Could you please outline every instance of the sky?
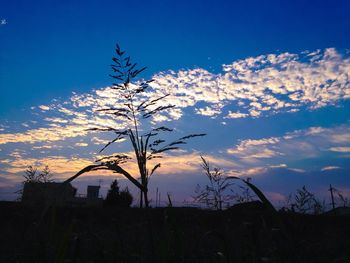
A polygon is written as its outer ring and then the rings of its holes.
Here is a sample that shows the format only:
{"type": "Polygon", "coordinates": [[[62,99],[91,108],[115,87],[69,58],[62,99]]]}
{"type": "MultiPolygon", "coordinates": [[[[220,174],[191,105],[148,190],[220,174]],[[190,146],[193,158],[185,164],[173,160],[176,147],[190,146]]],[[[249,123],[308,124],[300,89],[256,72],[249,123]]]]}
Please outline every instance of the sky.
{"type": "MultiPolygon", "coordinates": [[[[197,184],[204,186],[207,182],[202,170],[200,156],[204,156],[213,167],[221,168],[225,174],[251,178],[275,204],[283,204],[288,195],[304,185],[329,203],[328,189],[331,184],[344,194],[350,196],[350,32],[350,1],[98,1],[0,1],[0,200],[16,199],[27,165],[33,165],[41,169],[48,164],[57,181],[68,178],[100,157],[99,151],[114,134],[90,132],[87,128],[109,126],[122,127],[124,123],[101,114],[96,110],[118,104],[118,96],[109,88],[112,84],[110,63],[117,42],[139,65],[148,67],[140,77],[145,80],[153,78],[152,88],[147,94],[148,99],[170,93],[165,102],[177,107],[150,119],[151,125],[165,125],[175,129],[166,139],[171,139],[194,133],[207,133],[206,137],[192,139],[179,150],[167,153],[162,160],[162,165],[150,181],[150,194],[152,199],[157,187],[165,199],[168,192],[179,205],[190,202],[197,184]]],[[[104,172],[87,174],[73,182],[81,194],[86,193],[87,184],[100,184],[104,195],[112,180],[116,178],[136,195],[136,188],[116,174],[104,172]]],[[[133,155],[128,141],[112,144],[103,154],[126,153],[133,155]]],[[[137,177],[134,162],[125,165],[137,177]]]]}

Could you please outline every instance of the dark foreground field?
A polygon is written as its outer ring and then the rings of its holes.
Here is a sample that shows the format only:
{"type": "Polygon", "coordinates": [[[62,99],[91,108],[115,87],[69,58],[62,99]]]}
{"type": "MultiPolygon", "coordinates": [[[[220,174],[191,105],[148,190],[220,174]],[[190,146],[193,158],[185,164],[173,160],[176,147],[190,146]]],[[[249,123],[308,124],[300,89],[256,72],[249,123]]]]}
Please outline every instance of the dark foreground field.
{"type": "Polygon", "coordinates": [[[48,209],[24,207],[17,203],[5,203],[0,203],[0,262],[350,262],[350,218],[337,216],[311,216],[291,214],[281,214],[277,217],[268,213],[261,209],[234,209],[217,212],[189,208],[119,209],[109,207],[91,208],[52,208],[48,209]]]}

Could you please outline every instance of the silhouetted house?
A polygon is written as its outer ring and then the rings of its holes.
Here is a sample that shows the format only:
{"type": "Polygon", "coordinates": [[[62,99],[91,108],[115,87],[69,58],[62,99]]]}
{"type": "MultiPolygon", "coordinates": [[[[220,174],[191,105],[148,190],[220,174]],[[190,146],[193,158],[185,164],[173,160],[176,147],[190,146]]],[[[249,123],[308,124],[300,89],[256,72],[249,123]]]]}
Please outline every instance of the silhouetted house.
{"type": "Polygon", "coordinates": [[[45,182],[47,183],[35,182],[25,182],[22,195],[22,203],[29,205],[44,205],[48,204],[52,205],[77,206],[98,206],[103,204],[103,199],[99,197],[99,192],[100,186],[87,186],[87,196],[76,196],[77,191],[78,190],[69,183],[45,182]]]}
{"type": "Polygon", "coordinates": [[[76,190],[70,183],[66,184],[54,182],[48,182],[44,183],[40,182],[25,182],[23,189],[22,198],[22,202],[26,204],[36,205],[49,204],[56,204],[63,205],[75,198],[76,190]]]}
{"type": "Polygon", "coordinates": [[[103,204],[103,198],[99,197],[99,192],[100,186],[93,186],[89,185],[88,187],[87,185],[87,195],[85,196],[79,196],[70,201],[69,205],[74,206],[99,206],[103,204]]]}

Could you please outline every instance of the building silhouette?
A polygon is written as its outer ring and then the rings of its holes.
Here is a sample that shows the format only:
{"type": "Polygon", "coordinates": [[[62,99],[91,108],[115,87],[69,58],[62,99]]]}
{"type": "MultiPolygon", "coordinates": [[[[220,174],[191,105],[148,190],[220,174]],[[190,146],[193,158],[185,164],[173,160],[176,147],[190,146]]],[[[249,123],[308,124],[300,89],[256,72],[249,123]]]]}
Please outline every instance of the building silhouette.
{"type": "Polygon", "coordinates": [[[100,186],[95,186],[91,185],[87,186],[87,194],[84,196],[77,196],[77,189],[69,183],[47,182],[25,182],[24,185],[22,195],[22,203],[28,205],[50,205],[73,206],[98,206],[103,204],[103,199],[99,195],[100,186]]]}

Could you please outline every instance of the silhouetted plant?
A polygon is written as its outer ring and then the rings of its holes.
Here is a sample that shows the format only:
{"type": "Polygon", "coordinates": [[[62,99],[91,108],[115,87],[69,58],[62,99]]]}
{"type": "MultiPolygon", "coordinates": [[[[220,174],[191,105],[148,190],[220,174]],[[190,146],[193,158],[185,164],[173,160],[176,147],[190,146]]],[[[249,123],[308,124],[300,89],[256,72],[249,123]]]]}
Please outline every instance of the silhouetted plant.
{"type": "Polygon", "coordinates": [[[202,161],[201,165],[206,175],[209,180],[209,184],[207,184],[203,189],[199,184],[195,190],[196,196],[194,196],[194,201],[197,202],[206,204],[209,207],[217,210],[221,210],[223,208],[223,204],[228,201],[232,199],[232,195],[224,192],[234,183],[229,181],[231,178],[225,175],[222,170],[216,167],[211,169],[209,162],[201,156],[202,161]]]}
{"type": "Polygon", "coordinates": [[[339,190],[331,185],[330,186],[331,196],[332,208],[335,208],[335,205],[340,206],[341,206],[345,207],[350,206],[350,199],[343,194],[342,191],[339,190]],[[335,198],[334,195],[334,194],[336,194],[335,198]]]}
{"type": "Polygon", "coordinates": [[[315,194],[307,190],[306,186],[304,186],[300,189],[297,189],[296,194],[292,195],[293,194],[289,195],[287,202],[287,209],[288,209],[294,212],[303,213],[303,214],[308,213],[319,214],[325,211],[325,203],[316,198],[315,194]]]}
{"type": "Polygon", "coordinates": [[[47,164],[41,172],[36,168],[32,166],[28,166],[23,176],[25,179],[24,183],[25,182],[32,182],[41,183],[52,182],[52,174],[50,171],[49,166],[48,168],[47,164]]]}
{"type": "Polygon", "coordinates": [[[25,183],[44,183],[51,182],[53,181],[52,176],[53,176],[48,166],[47,164],[41,172],[35,167],[33,166],[28,166],[23,176],[25,180],[22,183],[22,188],[15,192],[15,193],[19,195],[16,201],[20,201],[22,200],[23,188],[25,183]]]}
{"type": "Polygon", "coordinates": [[[173,207],[171,196],[171,194],[169,193],[167,193],[168,203],[167,202],[167,207],[173,207]]]}
{"type": "Polygon", "coordinates": [[[267,209],[274,214],[277,215],[277,211],[270,201],[267,198],[263,193],[257,186],[250,182],[249,177],[248,179],[244,179],[234,176],[230,176],[231,179],[235,179],[240,181],[242,182],[251,189],[254,193],[260,200],[267,209]]]}
{"type": "Polygon", "coordinates": [[[116,57],[112,57],[113,63],[111,67],[115,75],[109,75],[120,83],[113,83],[111,90],[117,93],[119,99],[116,102],[116,107],[97,109],[101,114],[110,115],[118,121],[123,121],[127,128],[123,129],[114,127],[98,128],[92,128],[91,131],[106,131],[115,133],[115,138],[109,142],[102,148],[100,153],[112,144],[123,139],[129,139],[134,153],[138,168],[139,176],[135,177],[122,167],[124,163],[130,160],[130,156],[123,154],[116,154],[104,157],[98,160],[99,164],[88,166],[66,181],[70,182],[83,173],[94,170],[99,170],[103,169],[112,171],[123,175],[141,190],[140,202],[140,208],[144,203],[147,208],[149,206],[148,193],[148,185],[150,178],[161,165],[159,162],[150,168],[148,162],[153,159],[162,158],[162,154],[168,151],[179,149],[179,145],[186,144],[186,141],[191,138],[206,135],[204,134],[191,134],[178,139],[169,143],[158,137],[165,132],[172,132],[173,130],[164,126],[160,126],[149,129],[149,131],[141,133],[140,127],[143,121],[163,111],[174,108],[176,106],[162,103],[169,94],[149,99],[144,96],[146,91],[151,89],[149,84],[154,80],[141,81],[130,83],[147,67],[137,68],[137,63],[132,63],[130,57],[125,57],[125,51],[122,51],[118,45],[116,45],[116,57]],[[136,178],[140,177],[140,183],[136,178]]]}
{"type": "MultiPolygon", "coordinates": [[[[231,190],[233,198],[237,203],[242,203],[254,201],[255,197],[250,188],[246,185],[242,186],[243,185],[239,185],[240,193],[237,193],[232,190],[231,190]]],[[[247,182],[251,182],[251,178],[247,178],[246,180],[247,182]]]]}
{"type": "Polygon", "coordinates": [[[346,198],[340,191],[337,193],[340,201],[341,206],[345,207],[349,207],[350,205],[350,200],[347,196],[346,198]]]}

